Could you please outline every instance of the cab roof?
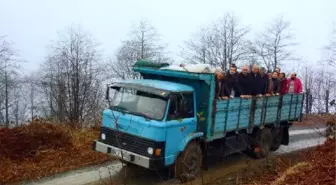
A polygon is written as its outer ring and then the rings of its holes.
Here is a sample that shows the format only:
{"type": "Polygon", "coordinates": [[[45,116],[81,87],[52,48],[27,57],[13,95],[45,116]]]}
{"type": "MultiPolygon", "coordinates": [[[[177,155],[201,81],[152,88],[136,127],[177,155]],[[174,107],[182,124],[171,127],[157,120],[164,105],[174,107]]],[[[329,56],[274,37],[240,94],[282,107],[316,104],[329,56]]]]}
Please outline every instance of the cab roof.
{"type": "Polygon", "coordinates": [[[142,86],[155,88],[158,89],[173,92],[187,92],[194,91],[194,88],[190,86],[182,84],[166,81],[159,80],[145,79],[136,79],[132,80],[127,80],[119,81],[116,83],[125,84],[129,84],[142,86]]]}

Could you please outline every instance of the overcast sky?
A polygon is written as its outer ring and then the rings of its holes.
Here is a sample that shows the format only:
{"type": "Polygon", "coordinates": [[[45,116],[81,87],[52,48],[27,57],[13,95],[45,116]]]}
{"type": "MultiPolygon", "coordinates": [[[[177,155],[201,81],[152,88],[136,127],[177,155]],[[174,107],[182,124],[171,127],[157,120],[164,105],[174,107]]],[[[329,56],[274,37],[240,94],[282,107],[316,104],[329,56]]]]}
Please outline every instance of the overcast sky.
{"type": "Polygon", "coordinates": [[[22,66],[28,70],[36,70],[47,54],[47,46],[51,40],[57,38],[57,32],[62,30],[67,26],[73,23],[80,24],[84,29],[92,34],[101,44],[105,57],[112,56],[122,40],[126,38],[132,26],[142,20],[148,20],[157,28],[164,42],[168,44],[173,57],[178,60],[177,56],[184,41],[190,38],[191,34],[204,25],[209,23],[229,12],[233,13],[240,19],[242,24],[251,25],[253,35],[264,28],[271,20],[279,14],[283,14],[285,19],[291,21],[292,28],[297,40],[300,44],[297,48],[297,54],[310,62],[318,61],[322,56],[321,48],[328,43],[332,29],[332,25],[336,22],[336,0],[281,0],[275,1],[267,0],[162,0],[39,0],[0,0],[0,35],[7,35],[9,39],[15,42],[15,47],[27,62],[22,66]]]}

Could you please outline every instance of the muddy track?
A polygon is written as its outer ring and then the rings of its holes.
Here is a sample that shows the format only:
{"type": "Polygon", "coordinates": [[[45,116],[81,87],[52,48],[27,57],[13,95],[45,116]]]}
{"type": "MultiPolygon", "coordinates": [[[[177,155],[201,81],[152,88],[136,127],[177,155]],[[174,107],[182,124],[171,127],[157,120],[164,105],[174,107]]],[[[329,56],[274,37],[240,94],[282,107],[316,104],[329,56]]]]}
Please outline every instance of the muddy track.
{"type": "MultiPolygon", "coordinates": [[[[242,154],[235,154],[228,157],[222,161],[214,163],[210,166],[209,170],[203,172],[203,176],[199,178],[192,182],[193,185],[199,185],[203,184],[210,185],[228,185],[252,182],[252,178],[256,176],[260,176],[265,173],[267,173],[275,168],[275,159],[276,155],[272,155],[267,158],[263,159],[256,160],[242,154]]],[[[120,184],[137,185],[165,185],[180,184],[176,179],[172,179],[168,178],[167,172],[155,172],[142,169],[134,166],[130,167],[125,167],[119,172],[121,173],[111,177],[100,182],[87,184],[90,185],[102,185],[110,183],[114,185],[120,184]],[[126,172],[128,174],[124,176],[126,172]]],[[[305,150],[309,150],[313,148],[307,148],[301,150],[284,154],[281,154],[282,157],[287,158],[295,162],[299,157],[299,152],[305,150]]],[[[189,185],[192,183],[189,182],[181,185],[189,185]]]]}
{"type": "MultiPolygon", "coordinates": [[[[236,184],[244,181],[246,182],[251,175],[256,174],[261,174],[269,170],[274,169],[274,160],[276,155],[287,155],[294,159],[298,150],[306,149],[324,142],[324,139],[320,131],[315,131],[307,133],[303,131],[297,132],[296,131],[301,129],[294,129],[290,138],[290,146],[282,146],[274,153],[266,159],[256,160],[244,154],[240,153],[228,156],[224,160],[220,161],[214,157],[210,157],[210,162],[208,171],[204,171],[202,177],[196,180],[191,184],[202,184],[202,180],[206,184],[224,184],[236,184]]],[[[106,182],[113,182],[110,184],[148,185],[157,184],[163,185],[166,184],[178,184],[178,180],[169,178],[169,174],[168,171],[163,171],[157,172],[144,169],[140,167],[132,166],[125,166],[121,169],[110,169],[111,173],[111,177],[103,179],[103,181],[87,184],[90,185],[102,185],[106,182]]]]}

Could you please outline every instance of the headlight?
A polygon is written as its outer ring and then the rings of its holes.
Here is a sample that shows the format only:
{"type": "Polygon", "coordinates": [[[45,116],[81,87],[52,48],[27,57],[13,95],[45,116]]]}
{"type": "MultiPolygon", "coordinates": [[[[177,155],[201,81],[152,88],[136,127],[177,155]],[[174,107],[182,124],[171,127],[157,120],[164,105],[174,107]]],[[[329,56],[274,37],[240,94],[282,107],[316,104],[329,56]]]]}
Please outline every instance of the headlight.
{"type": "Polygon", "coordinates": [[[147,150],[148,154],[152,155],[154,151],[153,148],[149,147],[147,150]]]}
{"type": "Polygon", "coordinates": [[[103,132],[101,135],[101,139],[104,140],[106,139],[106,136],[103,132]]]}

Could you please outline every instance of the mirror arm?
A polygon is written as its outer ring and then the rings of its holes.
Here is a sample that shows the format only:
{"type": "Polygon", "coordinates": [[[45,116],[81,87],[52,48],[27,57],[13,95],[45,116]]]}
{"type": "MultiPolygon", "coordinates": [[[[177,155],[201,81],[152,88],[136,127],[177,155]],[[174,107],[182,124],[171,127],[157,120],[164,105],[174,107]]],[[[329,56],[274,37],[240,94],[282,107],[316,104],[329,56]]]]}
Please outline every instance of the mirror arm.
{"type": "Polygon", "coordinates": [[[109,89],[110,91],[109,87],[110,89],[109,85],[105,85],[107,86],[105,98],[108,102],[109,100],[109,89]]]}

